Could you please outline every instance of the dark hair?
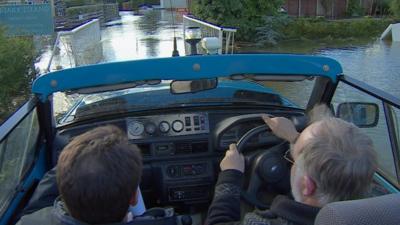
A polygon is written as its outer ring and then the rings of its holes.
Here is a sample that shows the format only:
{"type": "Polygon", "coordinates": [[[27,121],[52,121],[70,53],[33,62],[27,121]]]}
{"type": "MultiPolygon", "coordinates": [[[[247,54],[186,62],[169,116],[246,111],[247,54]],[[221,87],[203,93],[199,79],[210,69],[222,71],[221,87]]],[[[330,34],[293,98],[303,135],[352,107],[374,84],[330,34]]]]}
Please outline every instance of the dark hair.
{"type": "Polygon", "coordinates": [[[129,206],[130,201],[138,187],[142,171],[142,161],[139,149],[136,145],[130,145],[126,137],[120,129],[114,126],[108,125],[91,130],[74,138],[64,149],[60,155],[57,167],[57,182],[62,198],[66,205],[71,216],[83,222],[91,224],[100,224],[121,222],[126,214],[129,206]]]}

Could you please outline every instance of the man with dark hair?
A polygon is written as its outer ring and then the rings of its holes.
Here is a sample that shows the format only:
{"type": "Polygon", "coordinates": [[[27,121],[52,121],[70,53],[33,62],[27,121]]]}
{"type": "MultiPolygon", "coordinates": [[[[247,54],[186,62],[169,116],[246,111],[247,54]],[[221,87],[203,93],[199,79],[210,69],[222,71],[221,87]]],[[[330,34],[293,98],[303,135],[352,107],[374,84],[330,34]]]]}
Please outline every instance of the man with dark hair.
{"type": "Polygon", "coordinates": [[[271,225],[312,225],[320,208],[331,202],[356,199],[368,196],[377,162],[372,140],[355,125],[331,116],[328,108],[324,106],[318,106],[311,113],[309,126],[300,133],[297,132],[292,122],[284,117],[269,118],[266,114],[263,118],[275,135],[290,142],[291,148],[286,159],[292,163],[290,183],[294,200],[290,199],[285,196],[277,196],[272,203],[270,210],[247,213],[244,218],[240,219],[240,201],[241,185],[245,168],[243,156],[238,153],[235,144],[231,144],[220,164],[221,172],[215,190],[214,198],[209,210],[206,225],[218,224],[271,225]]]}
{"type": "MultiPolygon", "coordinates": [[[[126,137],[121,130],[114,126],[106,126],[96,128],[76,137],[64,148],[59,158],[56,170],[56,176],[60,197],[56,199],[52,207],[47,207],[22,217],[18,224],[41,224],[41,225],[52,224],[126,224],[130,222],[134,223],[132,216],[128,214],[129,205],[135,205],[138,198],[138,188],[142,171],[142,161],[140,152],[136,145],[130,145],[126,137]]],[[[147,220],[152,223],[151,217],[146,214],[146,218],[141,218],[141,224],[147,220]]],[[[173,219],[172,215],[168,215],[173,219]]]]}
{"type": "Polygon", "coordinates": [[[137,196],[137,190],[142,171],[142,161],[140,153],[136,145],[129,145],[126,136],[117,128],[112,126],[98,128],[79,136],[66,146],[60,155],[57,167],[57,182],[61,195],[62,199],[65,203],[72,217],[90,224],[96,224],[118,222],[125,216],[130,202],[136,202],[137,196]]]}

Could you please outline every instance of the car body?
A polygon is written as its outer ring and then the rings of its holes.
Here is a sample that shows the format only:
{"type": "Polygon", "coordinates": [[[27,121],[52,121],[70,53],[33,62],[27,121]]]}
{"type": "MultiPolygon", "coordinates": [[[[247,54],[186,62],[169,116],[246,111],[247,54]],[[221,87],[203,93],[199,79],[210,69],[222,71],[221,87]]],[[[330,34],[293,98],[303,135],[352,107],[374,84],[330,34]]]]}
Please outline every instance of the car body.
{"type": "MultiPolygon", "coordinates": [[[[400,105],[399,99],[352,78],[345,76],[339,63],[332,59],[324,57],[280,54],[242,54],[236,55],[192,56],[140,60],[92,65],[48,73],[37,78],[32,86],[33,97],[0,127],[0,160],[3,190],[0,199],[0,224],[13,224],[18,219],[43,175],[57,164],[58,155],[71,138],[92,128],[111,123],[121,128],[127,135],[131,143],[139,146],[143,154],[144,166],[141,188],[147,207],[172,205],[181,213],[205,213],[210,202],[219,168],[219,163],[229,143],[236,142],[248,131],[263,124],[260,115],[264,112],[274,116],[284,116],[294,121],[298,129],[302,130],[307,124],[306,112],[316,105],[321,103],[331,105],[338,115],[346,115],[346,120],[352,120],[374,138],[375,132],[367,131],[384,125],[383,131],[389,134],[375,142],[385,150],[380,151],[379,168],[375,176],[374,194],[378,195],[399,192],[400,160],[398,112],[400,105]],[[213,87],[180,93],[173,93],[173,83],[177,81],[199,81],[218,79],[213,87]],[[303,82],[312,82],[306,88],[309,94],[295,94],[297,98],[288,98],[268,82],[278,82],[290,85],[281,87],[281,91],[295,87],[303,82]],[[55,116],[55,96],[59,93],[78,96],[62,115],[55,116]],[[346,102],[337,96],[348,93],[347,89],[360,94],[347,96],[346,102]],[[355,112],[373,113],[371,117],[358,115],[348,114],[355,112]],[[371,112],[365,110],[367,103],[372,105],[371,112]],[[364,118],[373,118],[366,122],[364,118]]],[[[267,151],[282,141],[268,131],[253,139],[248,146],[248,152],[267,151]]],[[[264,189],[268,192],[289,194],[288,168],[284,167],[281,174],[271,174],[280,181],[274,190],[264,189]]]]}

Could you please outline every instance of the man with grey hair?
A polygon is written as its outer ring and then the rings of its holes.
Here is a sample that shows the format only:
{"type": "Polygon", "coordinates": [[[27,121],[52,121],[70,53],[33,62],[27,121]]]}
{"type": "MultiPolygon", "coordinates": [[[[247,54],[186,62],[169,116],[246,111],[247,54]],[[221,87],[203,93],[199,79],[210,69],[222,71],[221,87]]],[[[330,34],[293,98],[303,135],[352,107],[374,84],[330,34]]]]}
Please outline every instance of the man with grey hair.
{"type": "Polygon", "coordinates": [[[275,135],[286,140],[291,144],[289,161],[293,164],[291,170],[291,185],[294,201],[284,196],[276,196],[269,211],[256,211],[246,214],[240,222],[240,195],[244,169],[244,160],[242,155],[237,152],[236,145],[232,144],[220,164],[221,170],[216,187],[214,199],[209,209],[206,224],[211,225],[222,223],[235,224],[263,224],[267,225],[288,224],[300,224],[304,225],[313,224],[319,209],[330,202],[356,199],[368,196],[376,166],[376,154],[374,150],[372,140],[353,124],[331,116],[329,109],[325,106],[318,106],[311,111],[309,126],[300,133],[297,132],[292,122],[284,117],[271,118],[265,114],[263,118],[275,135]]]}

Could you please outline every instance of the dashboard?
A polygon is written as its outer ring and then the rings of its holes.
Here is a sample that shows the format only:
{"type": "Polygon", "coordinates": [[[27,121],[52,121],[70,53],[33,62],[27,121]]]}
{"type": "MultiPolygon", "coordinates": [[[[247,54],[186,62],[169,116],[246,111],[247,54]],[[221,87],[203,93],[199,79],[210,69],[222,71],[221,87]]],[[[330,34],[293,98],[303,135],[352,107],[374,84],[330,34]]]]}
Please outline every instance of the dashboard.
{"type": "Polygon", "coordinates": [[[190,114],[179,114],[150,116],[127,118],[126,121],[126,125],[127,129],[126,132],[129,139],[143,139],[151,137],[173,136],[194,135],[198,134],[209,133],[209,124],[208,117],[207,113],[194,113],[190,114]]]}
{"type": "MultiPolygon", "coordinates": [[[[119,118],[112,118],[108,120],[65,128],[58,132],[56,139],[67,141],[74,137],[95,127],[110,124],[117,126],[125,131],[130,143],[135,144],[140,148],[144,163],[143,175],[141,183],[141,189],[147,205],[170,204],[168,205],[183,204],[188,205],[202,203],[207,203],[211,200],[214,187],[219,171],[219,163],[229,145],[236,142],[249,130],[261,125],[265,125],[261,118],[261,113],[267,113],[277,116],[284,116],[293,120],[300,130],[307,123],[303,111],[292,111],[272,110],[267,112],[262,110],[181,110],[179,111],[170,111],[162,113],[146,114],[132,114],[119,118]]],[[[247,147],[254,150],[262,148],[266,149],[282,141],[270,132],[266,132],[252,139],[247,147]]],[[[53,146],[54,155],[53,162],[56,165],[58,156],[64,145],[53,146]]]]}

